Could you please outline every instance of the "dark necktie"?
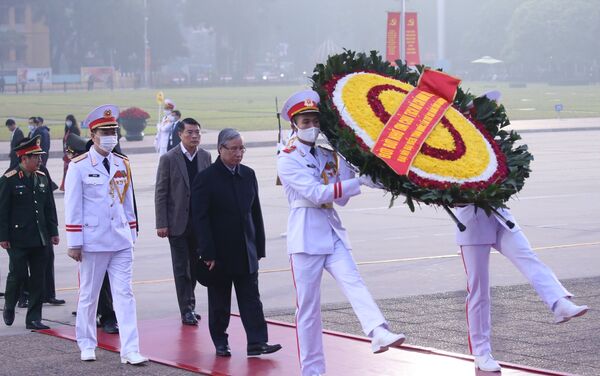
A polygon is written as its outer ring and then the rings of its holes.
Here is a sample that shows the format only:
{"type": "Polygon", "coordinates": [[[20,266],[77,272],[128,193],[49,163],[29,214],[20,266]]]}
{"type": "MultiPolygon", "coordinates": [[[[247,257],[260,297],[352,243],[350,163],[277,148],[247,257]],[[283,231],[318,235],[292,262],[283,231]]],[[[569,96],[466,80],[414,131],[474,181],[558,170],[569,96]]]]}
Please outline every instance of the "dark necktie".
{"type": "Polygon", "coordinates": [[[104,157],[103,164],[106,169],[108,173],[110,173],[110,169],[109,162],[107,158],[105,158],[104,157]]]}
{"type": "Polygon", "coordinates": [[[316,150],[314,146],[310,148],[310,152],[313,156],[314,157],[316,158],[316,150]]]}

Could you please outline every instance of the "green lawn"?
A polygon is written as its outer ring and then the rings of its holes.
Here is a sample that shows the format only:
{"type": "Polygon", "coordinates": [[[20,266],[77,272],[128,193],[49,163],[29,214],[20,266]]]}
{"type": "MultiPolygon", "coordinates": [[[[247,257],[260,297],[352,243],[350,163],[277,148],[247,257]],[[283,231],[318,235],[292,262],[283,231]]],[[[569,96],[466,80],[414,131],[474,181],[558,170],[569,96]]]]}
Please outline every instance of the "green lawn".
{"type": "MultiPolygon", "coordinates": [[[[164,89],[165,97],[173,100],[184,117],[193,117],[200,121],[204,128],[213,129],[232,127],[242,130],[258,130],[273,129],[277,127],[274,98],[279,97],[279,107],[293,91],[303,88],[299,86],[222,87],[204,88],[164,89]]],[[[46,93],[29,93],[25,95],[0,95],[0,120],[3,124],[7,118],[25,119],[32,115],[44,117],[52,129],[51,135],[56,138],[62,136],[62,123],[67,114],[73,113],[79,121],[83,120],[89,111],[99,105],[107,103],[117,104],[121,109],[132,106],[141,107],[151,114],[145,134],[153,134],[157,115],[158,106],[155,100],[157,89],[142,89],[138,90],[120,90],[112,92],[107,90],[46,93]]],[[[524,88],[509,88],[507,83],[492,85],[491,83],[462,83],[463,88],[477,94],[493,89],[499,89],[503,94],[502,102],[506,107],[511,120],[555,118],[554,104],[563,103],[564,109],[560,117],[600,117],[600,86],[551,86],[539,84],[529,85],[524,88]]],[[[8,133],[5,127],[0,127],[0,140],[7,140],[8,133]]],[[[19,124],[26,130],[26,120],[19,120],[19,124]]]]}

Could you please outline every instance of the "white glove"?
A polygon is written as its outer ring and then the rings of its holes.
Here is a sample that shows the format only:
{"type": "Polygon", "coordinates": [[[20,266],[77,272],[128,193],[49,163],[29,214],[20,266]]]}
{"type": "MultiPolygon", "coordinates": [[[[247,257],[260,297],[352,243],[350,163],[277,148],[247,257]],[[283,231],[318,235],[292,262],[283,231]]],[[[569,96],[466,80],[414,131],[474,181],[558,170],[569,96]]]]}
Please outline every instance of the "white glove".
{"type": "Polygon", "coordinates": [[[360,184],[371,188],[378,189],[384,189],[383,185],[379,182],[374,182],[372,177],[371,177],[367,175],[362,175],[358,177],[358,179],[360,184]]]}

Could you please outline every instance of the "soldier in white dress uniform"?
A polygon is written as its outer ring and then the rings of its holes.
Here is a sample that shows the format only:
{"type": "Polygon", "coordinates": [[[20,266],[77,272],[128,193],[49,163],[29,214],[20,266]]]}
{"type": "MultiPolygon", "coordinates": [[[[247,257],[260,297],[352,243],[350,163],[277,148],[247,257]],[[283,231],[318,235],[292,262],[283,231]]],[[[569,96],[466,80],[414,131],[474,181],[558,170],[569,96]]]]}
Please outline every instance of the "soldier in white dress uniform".
{"type": "Polygon", "coordinates": [[[158,153],[159,157],[166,153],[168,150],[169,139],[175,123],[176,121],[174,116],[172,112],[175,108],[175,104],[169,99],[165,99],[164,108],[164,115],[160,121],[157,125],[157,130],[154,143],[155,143],[155,148],[158,153]]]}
{"type": "Polygon", "coordinates": [[[489,263],[490,251],[492,247],[509,259],[526,278],[549,309],[553,311],[556,324],[565,322],[574,317],[584,315],[589,307],[576,305],[569,299],[573,295],[564,288],[550,268],[541,262],[532,250],[528,241],[508,209],[499,209],[497,214],[487,215],[484,210],[471,205],[461,206],[455,209],[457,219],[467,227],[463,233],[457,230],[456,240],[461,249],[461,253],[467,278],[467,301],[466,308],[470,351],[475,357],[475,366],[484,371],[499,371],[501,367],[494,359],[491,354],[490,336],[491,332],[491,307],[489,277],[489,263]]]}
{"type": "Polygon", "coordinates": [[[322,338],[322,324],[320,306],[320,286],[323,269],[327,270],[334,278],[350,302],[361,323],[364,333],[372,338],[372,349],[375,354],[386,351],[389,346],[400,345],[405,339],[403,334],[389,332],[386,321],[360,276],[351,252],[351,247],[347,234],[332,204],[345,205],[350,197],[360,194],[360,184],[375,187],[373,181],[368,176],[354,177],[354,172],[333,151],[320,147],[314,148],[319,132],[318,94],[310,89],[293,94],[283,106],[282,117],[290,122],[298,137],[278,155],[278,174],[289,202],[290,208],[287,231],[287,245],[297,297],[296,321],[300,363],[303,376],[324,374],[326,369],[322,338]]]}
{"type": "Polygon", "coordinates": [[[96,315],[100,289],[106,272],[109,276],[115,311],[119,326],[121,362],[135,364],[143,363],[148,360],[140,355],[135,301],[132,289],[132,274],[133,248],[136,238],[136,218],[134,210],[131,174],[128,158],[111,151],[117,143],[117,128],[118,108],[111,105],[105,105],[97,108],[89,114],[84,123],[90,130],[93,144],[89,151],[72,160],[66,177],[65,194],[65,209],[68,250],[68,255],[80,263],[80,288],[76,324],[76,339],[81,352],[81,359],[86,361],[95,360],[95,349],[97,345],[96,315]]]}

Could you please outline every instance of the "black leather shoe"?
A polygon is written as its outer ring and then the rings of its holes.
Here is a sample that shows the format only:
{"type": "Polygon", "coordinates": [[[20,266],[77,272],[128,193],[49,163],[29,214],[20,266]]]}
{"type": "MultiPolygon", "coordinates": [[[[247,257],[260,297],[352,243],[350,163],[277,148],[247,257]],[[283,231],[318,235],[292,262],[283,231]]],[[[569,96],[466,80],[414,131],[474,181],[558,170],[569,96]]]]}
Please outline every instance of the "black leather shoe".
{"type": "Polygon", "coordinates": [[[102,329],[105,333],[110,334],[118,334],[119,332],[118,324],[117,323],[109,322],[102,325],[102,329]]]}
{"type": "Polygon", "coordinates": [[[0,293],[0,297],[4,297],[5,295],[5,293],[1,292],[0,293]]]}
{"type": "Polygon", "coordinates": [[[66,303],[66,301],[62,299],[50,298],[44,301],[44,303],[47,303],[53,305],[62,305],[66,303]]]}
{"type": "Polygon", "coordinates": [[[198,321],[201,320],[201,315],[195,312],[192,312],[192,313],[194,316],[198,321]]]}
{"type": "Polygon", "coordinates": [[[13,324],[15,316],[15,312],[14,309],[9,309],[5,307],[4,306],[3,317],[4,321],[7,326],[11,326],[13,324]]]}
{"type": "Polygon", "coordinates": [[[39,321],[32,321],[27,323],[26,325],[26,329],[37,330],[51,329],[50,328],[50,327],[42,323],[42,322],[38,320],[39,321]]]}
{"type": "Polygon", "coordinates": [[[28,300],[26,299],[21,299],[23,300],[19,300],[17,304],[17,307],[22,308],[27,308],[28,306],[28,300]]]}
{"type": "Polygon", "coordinates": [[[255,356],[265,354],[269,354],[273,353],[282,349],[282,346],[279,344],[270,345],[266,343],[261,344],[247,345],[247,355],[250,356],[255,356]]]}
{"type": "Polygon", "coordinates": [[[187,312],[189,313],[185,313],[182,317],[182,323],[185,325],[192,325],[194,326],[198,324],[198,322],[196,318],[192,312],[187,312]]]}
{"type": "Polygon", "coordinates": [[[231,355],[231,351],[229,346],[227,345],[219,345],[217,346],[216,347],[216,355],[222,357],[230,357],[231,355]]]}

